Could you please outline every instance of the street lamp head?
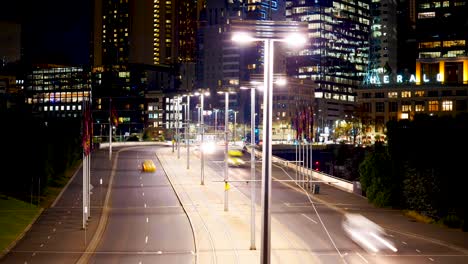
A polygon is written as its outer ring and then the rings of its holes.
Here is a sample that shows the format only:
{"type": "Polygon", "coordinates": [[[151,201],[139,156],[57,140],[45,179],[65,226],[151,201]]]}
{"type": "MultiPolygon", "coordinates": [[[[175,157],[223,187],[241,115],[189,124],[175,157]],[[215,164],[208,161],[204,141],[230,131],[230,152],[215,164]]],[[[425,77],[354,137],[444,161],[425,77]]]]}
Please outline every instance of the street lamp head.
{"type": "Polygon", "coordinates": [[[255,39],[247,33],[245,32],[234,32],[232,35],[232,36],[231,40],[235,42],[242,43],[247,43],[255,41],[255,39]]]}
{"type": "Polygon", "coordinates": [[[281,78],[277,80],[276,79],[275,84],[282,86],[284,86],[288,83],[287,82],[285,78],[281,78]]]}
{"type": "Polygon", "coordinates": [[[289,44],[290,45],[297,46],[301,46],[305,44],[307,40],[305,35],[304,34],[294,33],[290,33],[292,34],[288,34],[283,41],[289,44]]]}

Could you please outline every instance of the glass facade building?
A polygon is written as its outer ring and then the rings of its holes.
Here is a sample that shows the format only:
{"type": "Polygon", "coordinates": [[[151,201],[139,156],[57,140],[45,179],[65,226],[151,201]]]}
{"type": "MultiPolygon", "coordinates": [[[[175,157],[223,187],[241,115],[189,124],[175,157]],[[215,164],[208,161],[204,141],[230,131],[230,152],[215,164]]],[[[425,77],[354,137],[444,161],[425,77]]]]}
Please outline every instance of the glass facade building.
{"type": "Polygon", "coordinates": [[[362,83],[368,67],[369,59],[369,38],[371,22],[370,9],[370,0],[351,1],[347,0],[335,0],[317,1],[287,0],[286,5],[286,18],[290,20],[307,22],[309,43],[305,48],[298,53],[287,57],[287,65],[288,75],[301,79],[313,79],[317,84],[315,91],[316,106],[314,106],[315,120],[322,120],[318,129],[319,134],[332,127],[335,120],[342,119],[347,115],[352,116],[356,101],[355,89],[362,83]]]}

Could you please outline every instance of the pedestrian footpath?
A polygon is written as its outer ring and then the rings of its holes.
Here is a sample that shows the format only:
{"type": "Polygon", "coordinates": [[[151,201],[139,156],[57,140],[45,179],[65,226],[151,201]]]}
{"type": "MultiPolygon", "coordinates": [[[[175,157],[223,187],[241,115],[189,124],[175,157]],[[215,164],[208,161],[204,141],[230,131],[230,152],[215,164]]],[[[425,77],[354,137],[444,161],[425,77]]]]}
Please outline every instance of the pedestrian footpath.
{"type": "MultiPolygon", "coordinates": [[[[205,165],[205,185],[200,185],[201,170],[199,156],[191,155],[190,170],[186,169],[186,157],[177,158],[177,154],[172,152],[171,148],[162,148],[156,153],[190,217],[194,229],[198,255],[198,263],[258,263],[260,258],[261,207],[257,205],[256,220],[256,250],[250,250],[250,199],[234,188],[229,189],[229,212],[224,212],[224,192],[223,171],[214,171],[209,167],[205,165]]],[[[342,190],[325,183],[320,183],[320,194],[310,195],[315,202],[322,203],[342,212],[358,212],[377,223],[388,231],[423,240],[450,248],[464,254],[468,254],[468,238],[467,233],[460,230],[451,229],[432,224],[428,224],[417,222],[403,214],[401,210],[382,208],[377,208],[370,204],[365,197],[342,190]]],[[[272,222],[271,263],[315,263],[316,259],[309,254],[305,254],[307,247],[300,238],[290,232],[272,217],[272,222]]],[[[299,188],[292,183],[287,184],[294,188],[299,188]]]]}
{"type": "MultiPolygon", "coordinates": [[[[225,264],[236,263],[248,264],[260,262],[261,215],[260,206],[257,206],[255,218],[256,222],[255,228],[256,232],[256,250],[250,250],[251,240],[250,226],[251,222],[250,200],[234,187],[230,187],[228,196],[229,206],[228,211],[224,211],[224,193],[225,185],[223,181],[223,171],[216,171],[205,165],[205,174],[204,185],[201,185],[201,162],[197,155],[190,155],[190,169],[187,170],[185,157],[177,158],[177,154],[170,147],[157,149],[156,154],[160,161],[189,217],[193,227],[197,250],[197,263],[221,263],[225,264]]],[[[271,233],[271,263],[318,263],[316,258],[308,252],[306,244],[298,237],[289,231],[281,224],[272,217],[271,222],[271,229],[275,231],[271,233]]]]}

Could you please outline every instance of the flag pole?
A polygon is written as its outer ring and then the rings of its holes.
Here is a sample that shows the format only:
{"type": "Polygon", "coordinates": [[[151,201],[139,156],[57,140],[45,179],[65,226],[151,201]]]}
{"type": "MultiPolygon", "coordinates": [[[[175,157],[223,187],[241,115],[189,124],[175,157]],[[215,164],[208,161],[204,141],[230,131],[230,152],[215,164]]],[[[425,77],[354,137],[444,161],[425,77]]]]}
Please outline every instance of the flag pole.
{"type": "Polygon", "coordinates": [[[109,160],[113,159],[112,158],[112,109],[112,98],[110,98],[109,101],[109,160]]]}

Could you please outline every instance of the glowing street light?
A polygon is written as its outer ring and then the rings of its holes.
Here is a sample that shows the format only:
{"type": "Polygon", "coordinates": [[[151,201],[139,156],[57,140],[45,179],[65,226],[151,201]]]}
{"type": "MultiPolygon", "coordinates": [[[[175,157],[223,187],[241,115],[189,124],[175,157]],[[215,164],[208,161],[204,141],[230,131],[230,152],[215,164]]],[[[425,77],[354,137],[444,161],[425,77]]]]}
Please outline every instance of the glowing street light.
{"type": "Polygon", "coordinates": [[[204,153],[205,151],[203,150],[204,142],[204,96],[208,96],[210,95],[209,92],[205,92],[201,91],[203,92],[196,92],[195,95],[200,96],[200,102],[201,100],[200,107],[200,111],[201,115],[200,118],[201,138],[201,145],[200,149],[201,159],[201,185],[204,185],[204,153]]]}
{"type": "Polygon", "coordinates": [[[305,31],[307,28],[307,24],[303,22],[289,21],[261,21],[255,20],[251,21],[245,20],[235,21],[232,25],[233,32],[238,28],[243,32],[235,32],[232,36],[232,40],[238,42],[243,43],[255,41],[262,41],[264,44],[264,83],[263,112],[264,116],[263,121],[263,134],[262,171],[262,221],[261,256],[261,263],[266,264],[270,263],[271,253],[271,215],[270,211],[271,195],[271,182],[272,150],[272,112],[273,74],[274,42],[278,42],[295,41],[287,43],[294,45],[298,44],[301,45],[305,43],[306,39],[305,35],[300,35],[300,31],[305,31]],[[246,28],[250,33],[245,32],[246,28]]]}

